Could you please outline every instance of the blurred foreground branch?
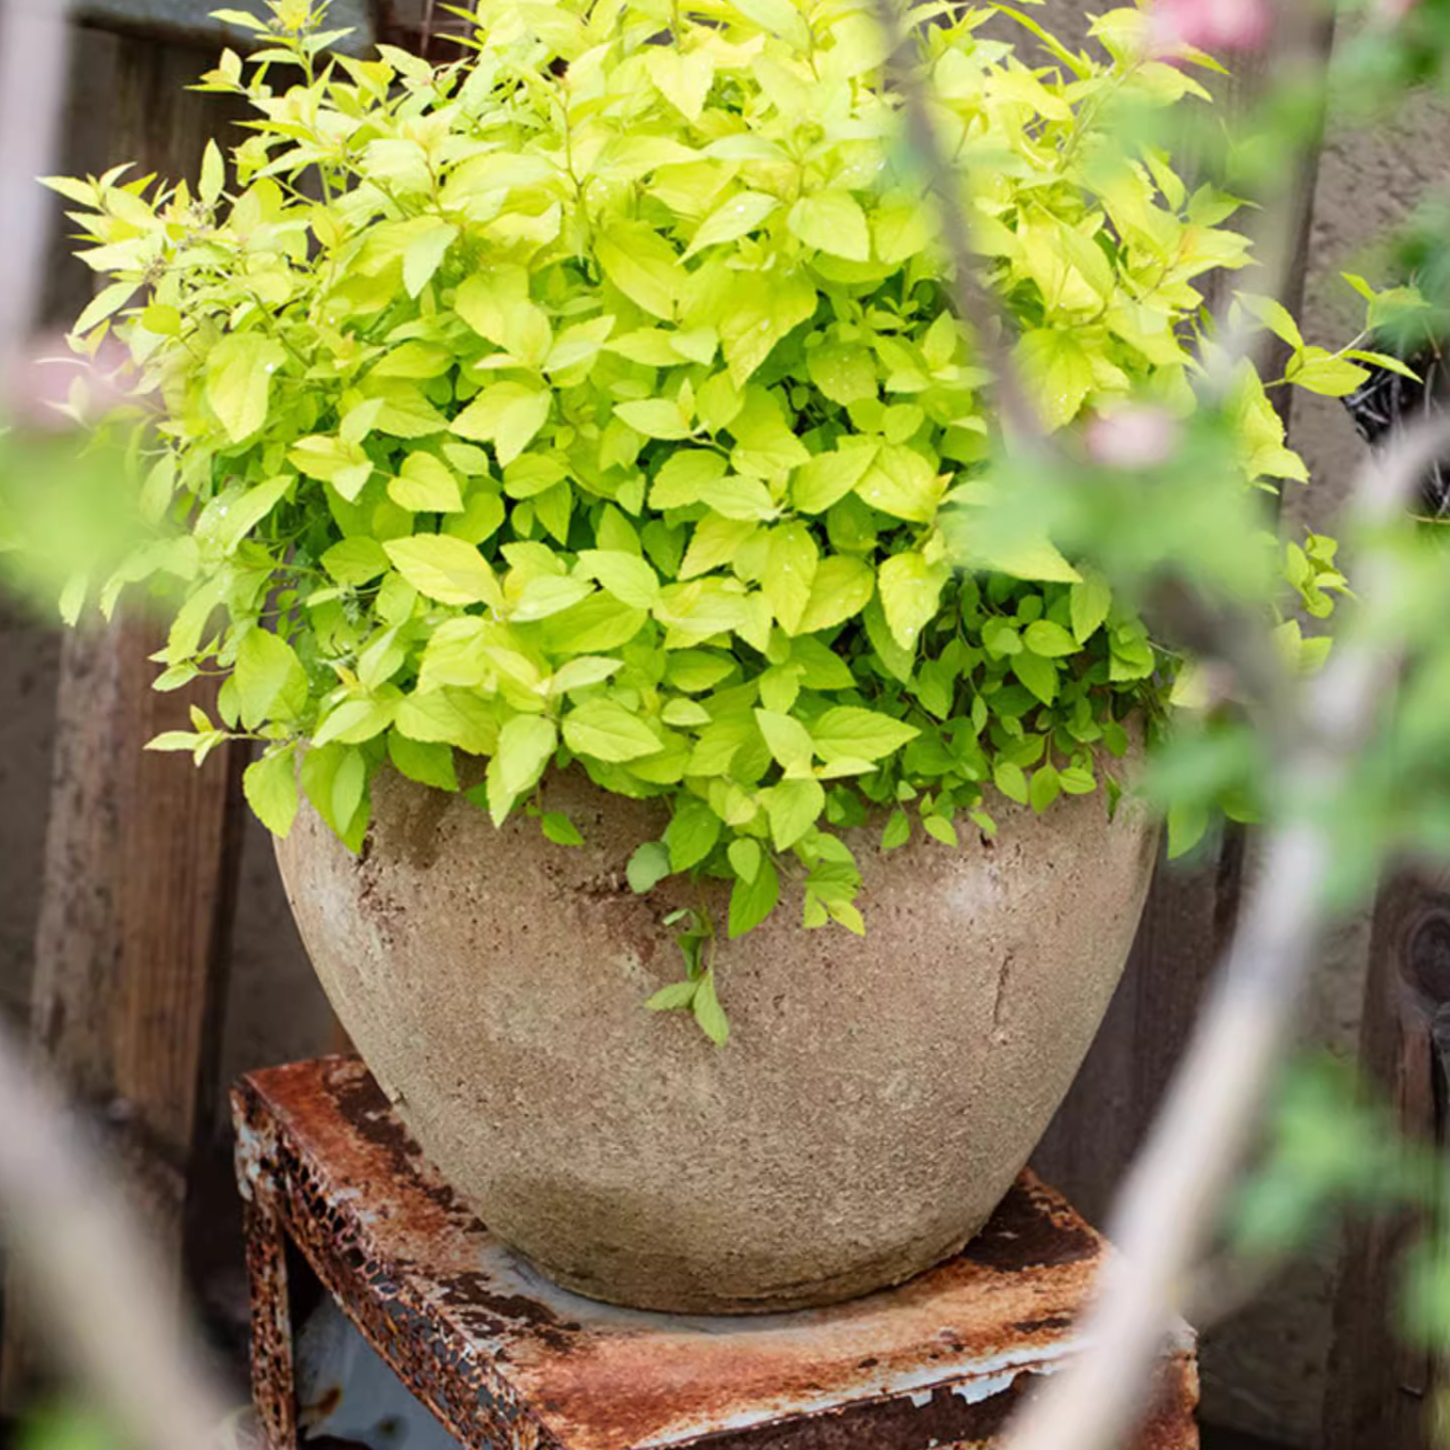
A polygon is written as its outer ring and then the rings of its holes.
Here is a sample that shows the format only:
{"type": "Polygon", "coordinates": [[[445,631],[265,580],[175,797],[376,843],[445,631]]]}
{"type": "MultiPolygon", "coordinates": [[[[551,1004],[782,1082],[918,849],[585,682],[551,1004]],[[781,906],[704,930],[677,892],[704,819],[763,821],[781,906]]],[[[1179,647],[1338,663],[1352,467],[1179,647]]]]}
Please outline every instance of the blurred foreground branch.
{"type": "Polygon", "coordinates": [[[17,1266],[27,1277],[34,1305],[47,1321],[54,1344],[138,1450],[198,1450],[212,1442],[225,1414],[193,1353],[197,1335],[186,1333],[156,1255],[125,1204],[124,1193],[102,1170],[72,1121],[36,1086],[7,1035],[0,1034],[0,1222],[17,1266]]]}
{"type": "Polygon", "coordinates": [[[48,169],[56,149],[63,106],[69,45],[67,0],[0,0],[0,217],[4,218],[8,285],[0,290],[0,385],[11,386],[20,370],[27,333],[35,320],[33,316],[50,213],[44,195],[33,179],[48,169]]]}
{"type": "MultiPolygon", "coordinates": [[[[1277,739],[1298,741],[1282,764],[1283,823],[1266,834],[1262,867],[1173,1086],[1123,1190],[1108,1230],[1118,1250],[1083,1329],[1089,1350],[1042,1392],[1012,1436],[1011,1450],[1106,1450],[1131,1422],[1185,1282],[1219,1217],[1224,1198],[1249,1144],[1256,1113],[1271,1083],[1325,920],[1324,879],[1331,873],[1333,844],[1325,815],[1314,807],[1339,798],[1392,690],[1401,662],[1396,652],[1362,636],[1346,640],[1322,674],[1279,692],[1277,739]]],[[[1450,442],[1450,421],[1413,430],[1362,472],[1353,503],[1359,534],[1372,540],[1357,564],[1361,591],[1371,599],[1388,590],[1393,562],[1374,534],[1398,515],[1431,460],[1450,442]]]]}

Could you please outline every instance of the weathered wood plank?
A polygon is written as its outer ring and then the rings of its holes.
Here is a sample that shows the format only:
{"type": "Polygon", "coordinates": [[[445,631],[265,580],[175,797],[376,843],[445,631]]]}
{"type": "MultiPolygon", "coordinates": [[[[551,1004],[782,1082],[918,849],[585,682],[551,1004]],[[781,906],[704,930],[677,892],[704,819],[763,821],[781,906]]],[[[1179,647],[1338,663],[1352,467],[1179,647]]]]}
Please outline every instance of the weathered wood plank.
{"type": "MultiPolygon", "coordinates": [[[[243,49],[257,45],[257,35],[243,28],[213,19],[211,12],[221,7],[221,0],[73,0],[73,15],[79,23],[119,33],[193,43],[220,43],[243,49]]],[[[370,0],[330,0],[327,28],[350,29],[356,33],[344,44],[344,49],[360,51],[370,44],[373,34],[373,5],[370,0]]],[[[262,6],[253,0],[239,0],[229,7],[262,15],[262,6]]]]}
{"type": "MultiPolygon", "coordinates": [[[[1425,1227],[1412,1213],[1384,1213],[1350,1222],[1341,1266],[1324,1408],[1323,1450],[1433,1450],[1440,1442],[1431,1425],[1434,1398],[1446,1388],[1446,1377],[1427,1352],[1410,1346],[1398,1332],[1396,1312],[1404,1250],[1425,1227]]],[[[1437,1009],[1450,1008],[1450,872],[1424,875],[1405,870],[1386,879],[1375,906],[1361,1028],[1361,1065],[1367,1077],[1385,1093],[1405,1135],[1420,1142],[1445,1142],[1445,1081],[1436,1084],[1437,1055],[1433,1031],[1437,1009]]]]}

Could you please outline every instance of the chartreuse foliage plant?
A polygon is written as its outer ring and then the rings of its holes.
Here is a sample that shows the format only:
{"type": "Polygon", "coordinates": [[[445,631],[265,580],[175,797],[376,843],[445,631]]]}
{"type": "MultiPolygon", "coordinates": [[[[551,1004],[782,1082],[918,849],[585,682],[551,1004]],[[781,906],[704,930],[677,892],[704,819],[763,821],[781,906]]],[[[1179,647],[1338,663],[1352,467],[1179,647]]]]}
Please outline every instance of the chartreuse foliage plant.
{"type": "MultiPolygon", "coordinates": [[[[458,754],[488,761],[470,800],[497,820],[526,811],[564,848],[581,840],[575,823],[536,804],[546,770],[582,770],[609,792],[664,801],[670,823],[627,866],[637,892],[676,872],[733,880],[727,921],[681,923],[692,974],[655,1005],[692,1007],[713,1036],[725,1032],[703,939],[747,932],[776,908],[860,933],[857,865],[840,832],[877,812],[881,846],[992,830],[999,796],[1046,811],[1061,794],[1113,793],[1132,726],[1162,716],[1175,666],[1103,580],[1040,539],[954,564],[945,523],[969,506],[972,476],[1001,442],[992,372],[951,306],[947,260],[911,154],[871,0],[480,0],[475,35],[456,61],[438,66],[385,46],[372,61],[329,55],[323,5],[269,0],[263,13],[219,12],[258,43],[245,59],[229,51],[201,85],[249,100],[256,118],[229,155],[213,146],[194,185],[128,175],[56,181],[87,241],[82,257],[109,280],[74,329],[82,351],[121,339],[128,401],[104,421],[140,460],[136,506],[155,534],[108,580],[72,581],[69,608],[146,579],[176,600],[157,687],[220,676],[215,715],[154,744],[202,756],[229,736],[260,741],[246,794],[274,833],[290,830],[301,792],[354,850],[369,827],[369,779],[386,764],[434,788],[459,790],[458,754]]],[[[1093,22],[1093,51],[1073,52],[1007,6],[927,4],[908,13],[943,144],[960,165],[984,282],[1004,310],[1003,341],[1048,431],[1146,400],[1177,415],[1192,412],[1204,273],[1247,264],[1247,240],[1226,225],[1237,203],[1208,184],[1190,191],[1158,150],[1126,155],[1104,128],[1113,107],[1204,103],[1194,71],[1151,58],[1141,12],[1115,9],[1093,22]],[[982,30],[1015,19],[1020,46],[982,30]]],[[[1231,417],[1243,487],[1305,477],[1253,368],[1234,372],[1231,417]]],[[[1295,338],[1294,382],[1344,392],[1364,376],[1351,357],[1307,346],[1282,310],[1254,303],[1270,326],[1295,338]]],[[[1315,612],[1340,581],[1326,540],[1291,552],[1296,584],[1315,612]]]]}

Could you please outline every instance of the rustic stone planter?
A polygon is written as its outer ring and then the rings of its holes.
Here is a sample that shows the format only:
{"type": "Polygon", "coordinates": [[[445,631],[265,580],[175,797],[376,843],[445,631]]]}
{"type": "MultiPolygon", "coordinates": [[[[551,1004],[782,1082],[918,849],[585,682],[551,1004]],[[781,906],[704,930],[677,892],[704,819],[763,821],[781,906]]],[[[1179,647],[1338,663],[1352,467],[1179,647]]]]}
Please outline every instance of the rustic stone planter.
{"type": "MultiPolygon", "coordinates": [[[[536,821],[516,816],[499,832],[474,805],[383,773],[374,786],[374,825],[362,858],[352,857],[309,812],[278,848],[284,879],[305,943],[341,1020],[426,1151],[491,1228],[563,1284],[593,1297],[643,1307],[694,1312],[754,1312],[828,1303],[906,1279],[961,1247],[1013,1182],[1075,1074],[1123,968],[1150,875],[1157,833],[1143,807],[1127,800],[1111,823],[1100,795],[1061,801],[1044,817],[997,802],[1000,836],[952,850],[925,838],[883,855],[877,826],[851,839],[864,875],[865,940],[837,928],[803,932],[792,896],[761,929],[719,947],[718,974],[734,1037],[716,1049],[682,1013],[646,1013],[642,1002],[682,973],[682,957],[661,917],[700,898],[689,882],[667,881],[645,898],[631,894],[622,870],[636,844],[660,834],[662,807],[607,795],[574,771],[545,781],[546,806],[570,813],[588,844],[569,850],[544,841],[536,821]]],[[[725,886],[710,882],[704,895],[723,921],[725,886]]]]}

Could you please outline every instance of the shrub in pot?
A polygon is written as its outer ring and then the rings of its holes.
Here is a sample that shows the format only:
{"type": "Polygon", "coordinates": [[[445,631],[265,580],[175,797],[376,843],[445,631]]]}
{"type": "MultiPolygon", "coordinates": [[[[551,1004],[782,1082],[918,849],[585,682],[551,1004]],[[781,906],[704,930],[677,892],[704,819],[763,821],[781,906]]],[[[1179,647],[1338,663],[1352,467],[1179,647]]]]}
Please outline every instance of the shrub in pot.
{"type": "MultiPolygon", "coordinates": [[[[935,215],[905,149],[874,10],[859,0],[639,0],[548,5],[483,0],[465,58],[439,66],[384,46],[373,61],[336,56],[309,0],[270,0],[268,16],[222,12],[260,43],[246,62],[229,52],[202,85],[249,98],[258,117],[229,160],[212,147],[196,186],[109,176],[53,183],[71,202],[106,285],[75,329],[82,351],[122,339],[127,402],[104,421],[139,458],[137,508],[155,533],[99,590],[103,608],[143,578],[175,603],[158,688],[221,676],[214,717],[155,745],[202,756],[228,736],[259,741],[246,795],[272,831],[300,929],[341,1018],[426,1149],[493,1227],[565,1284],[606,1299],[677,1310],[758,1310],[825,1302],[903,1279],[960,1247],[1004,1193],[1067,1088],[1123,967],[1156,851],[1157,823],[1131,789],[1175,672],[1126,603],[1042,538],[954,558],[944,524],[973,507],[971,480],[999,443],[991,373],[952,308],[935,215]]],[[[1187,70],[1151,57],[1138,10],[1095,21],[1095,54],[1076,55],[1028,24],[1031,55],[980,29],[993,10],[927,6],[917,41],[943,143],[961,164],[984,275],[1014,333],[1004,340],[1049,430],[1146,396],[1172,415],[1189,413],[1201,274],[1248,260],[1229,196],[1185,187],[1159,152],[1128,160],[1101,129],[1114,102],[1162,106],[1203,92],[1187,70]]],[[[1252,366],[1232,373],[1243,484],[1303,475],[1252,366]]],[[[1338,582],[1327,540],[1290,556],[1306,600],[1338,582]]]]}

